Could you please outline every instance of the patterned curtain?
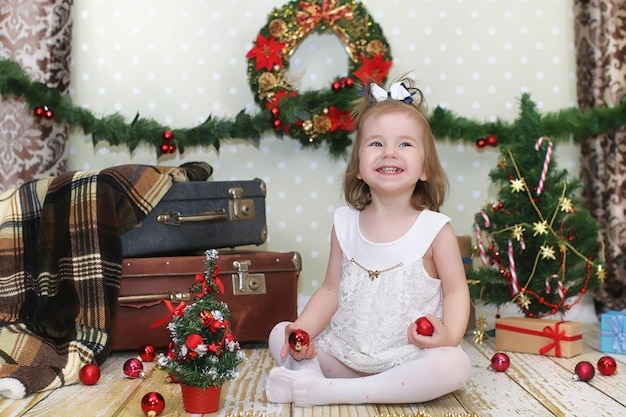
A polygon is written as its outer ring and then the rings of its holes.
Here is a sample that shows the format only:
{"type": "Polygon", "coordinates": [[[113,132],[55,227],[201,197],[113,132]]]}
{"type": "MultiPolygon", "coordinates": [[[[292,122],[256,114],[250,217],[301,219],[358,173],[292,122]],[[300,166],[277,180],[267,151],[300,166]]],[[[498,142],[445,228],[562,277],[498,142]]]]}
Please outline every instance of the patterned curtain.
{"type": "MultiPolygon", "coordinates": [[[[612,132],[583,140],[581,147],[581,177],[583,184],[583,197],[592,214],[602,226],[607,268],[607,274],[604,287],[595,294],[599,312],[609,309],[621,310],[626,308],[626,129],[622,127],[612,132]]],[[[626,0],[575,0],[574,6],[575,20],[575,37],[577,60],[577,83],[578,103],[581,109],[597,106],[612,106],[620,102],[626,90],[626,0]]]]}
{"type": "MultiPolygon", "coordinates": [[[[32,79],[57,88],[63,93],[67,92],[69,85],[72,23],[70,13],[73,0],[0,0],[0,57],[14,60],[20,64],[32,79]]],[[[67,164],[67,145],[68,131],[66,127],[57,125],[48,120],[35,118],[32,112],[22,100],[2,97],[0,101],[0,192],[18,185],[37,177],[55,175],[66,170],[67,164]]],[[[47,103],[41,103],[42,108],[47,103]]]]}

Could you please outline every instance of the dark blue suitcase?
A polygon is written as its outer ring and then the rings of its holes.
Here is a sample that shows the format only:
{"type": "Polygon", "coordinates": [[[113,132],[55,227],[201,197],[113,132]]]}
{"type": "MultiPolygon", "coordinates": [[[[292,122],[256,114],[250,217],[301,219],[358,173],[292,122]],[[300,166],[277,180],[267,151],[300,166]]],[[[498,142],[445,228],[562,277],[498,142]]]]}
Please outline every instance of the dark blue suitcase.
{"type": "Polygon", "coordinates": [[[139,225],[122,235],[123,257],[130,257],[185,254],[203,251],[207,249],[231,248],[247,245],[260,245],[266,241],[267,235],[265,202],[266,192],[266,184],[260,179],[235,181],[195,181],[180,183],[174,183],[159,203],[139,225]]]}

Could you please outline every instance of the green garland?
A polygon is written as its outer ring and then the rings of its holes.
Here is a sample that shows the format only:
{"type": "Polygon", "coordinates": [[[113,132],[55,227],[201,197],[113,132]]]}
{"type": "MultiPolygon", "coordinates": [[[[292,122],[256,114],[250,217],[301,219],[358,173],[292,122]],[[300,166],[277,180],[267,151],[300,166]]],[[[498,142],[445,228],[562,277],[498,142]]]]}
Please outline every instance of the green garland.
{"type": "MultiPolygon", "coordinates": [[[[151,118],[140,117],[138,113],[129,124],[124,116],[117,113],[99,118],[87,109],[73,105],[70,97],[40,82],[33,82],[16,62],[5,59],[0,61],[0,94],[7,97],[23,98],[33,112],[48,106],[51,121],[81,129],[87,134],[91,134],[94,145],[102,141],[114,146],[125,145],[132,151],[142,144],[151,146],[157,150],[157,155],[163,154],[162,147],[167,137],[171,138],[179,152],[183,153],[187,147],[200,146],[213,146],[218,152],[222,141],[229,139],[245,140],[258,147],[261,135],[273,130],[271,113],[264,111],[251,116],[242,110],[235,117],[221,118],[209,115],[203,123],[191,128],[174,128],[160,124],[151,118]]],[[[572,138],[578,140],[614,130],[626,124],[626,98],[614,107],[597,106],[584,111],[574,108],[565,109],[540,116],[541,131],[555,143],[572,138]]],[[[443,140],[451,140],[474,144],[479,138],[491,135],[497,137],[499,144],[515,140],[513,124],[501,120],[485,123],[458,116],[454,112],[437,106],[429,119],[436,138],[443,140]]],[[[283,100],[281,109],[283,113],[294,112],[301,102],[296,97],[292,100],[283,100]]],[[[330,148],[329,152],[332,157],[346,156],[348,143],[342,143],[341,147],[330,148]]],[[[301,142],[303,147],[312,146],[309,142],[301,142]]],[[[314,98],[317,93],[307,92],[314,98]]]]}

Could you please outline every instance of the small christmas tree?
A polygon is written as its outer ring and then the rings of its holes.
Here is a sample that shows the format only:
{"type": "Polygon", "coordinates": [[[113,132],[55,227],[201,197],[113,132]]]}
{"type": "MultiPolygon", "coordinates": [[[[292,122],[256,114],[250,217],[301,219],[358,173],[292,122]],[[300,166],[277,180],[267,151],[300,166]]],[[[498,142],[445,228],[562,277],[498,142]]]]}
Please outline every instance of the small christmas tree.
{"type": "Polygon", "coordinates": [[[604,265],[598,260],[599,248],[599,227],[587,210],[581,208],[576,194],[580,187],[579,181],[568,179],[568,171],[558,170],[552,156],[553,144],[541,131],[541,117],[529,96],[525,94],[521,99],[521,115],[513,126],[514,141],[509,137],[501,147],[501,154],[497,167],[491,170],[489,175],[494,184],[500,186],[497,203],[486,205],[475,217],[474,228],[482,266],[470,270],[467,275],[472,298],[483,303],[500,306],[513,301],[526,316],[538,318],[567,311],[587,292],[596,289],[604,279],[604,265]]]}
{"type": "Polygon", "coordinates": [[[230,312],[226,303],[217,301],[215,293],[223,293],[224,288],[219,276],[219,268],[215,263],[219,253],[215,250],[207,250],[205,262],[206,266],[205,272],[198,274],[190,292],[196,297],[192,304],[184,306],[180,315],[174,314],[168,326],[172,341],[167,355],[160,354],[158,364],[176,381],[186,385],[204,388],[210,386],[221,387],[226,381],[238,378],[237,366],[245,360],[245,356],[230,330],[230,312]]]}

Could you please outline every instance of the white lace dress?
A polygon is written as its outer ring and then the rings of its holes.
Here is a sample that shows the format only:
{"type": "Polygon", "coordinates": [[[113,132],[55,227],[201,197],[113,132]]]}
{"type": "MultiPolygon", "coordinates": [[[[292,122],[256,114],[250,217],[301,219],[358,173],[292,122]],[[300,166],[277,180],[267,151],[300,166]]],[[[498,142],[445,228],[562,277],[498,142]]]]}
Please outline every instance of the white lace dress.
{"type": "Polygon", "coordinates": [[[429,276],[423,265],[423,256],[440,230],[451,219],[445,215],[427,210],[422,211],[413,225],[404,236],[392,242],[384,243],[371,242],[364,238],[359,229],[359,211],[345,206],[335,211],[334,225],[339,244],[343,253],[342,274],[339,291],[339,307],[329,324],[316,338],[317,346],[355,370],[368,373],[378,373],[410,360],[418,354],[421,349],[408,342],[406,331],[410,323],[428,312],[441,318],[442,296],[440,281],[429,276]],[[371,279],[367,270],[382,271],[376,278],[371,279]]]}

